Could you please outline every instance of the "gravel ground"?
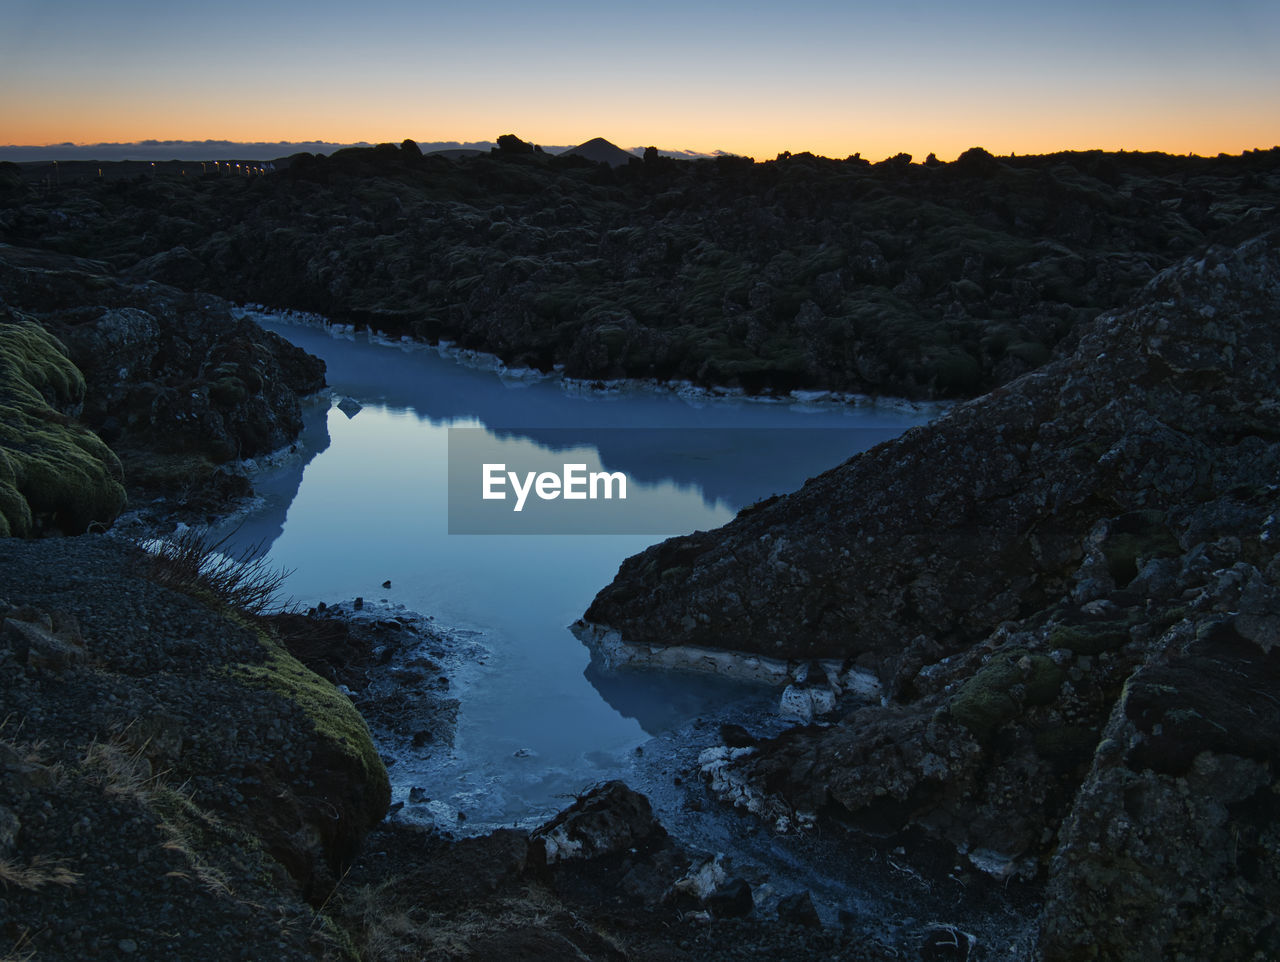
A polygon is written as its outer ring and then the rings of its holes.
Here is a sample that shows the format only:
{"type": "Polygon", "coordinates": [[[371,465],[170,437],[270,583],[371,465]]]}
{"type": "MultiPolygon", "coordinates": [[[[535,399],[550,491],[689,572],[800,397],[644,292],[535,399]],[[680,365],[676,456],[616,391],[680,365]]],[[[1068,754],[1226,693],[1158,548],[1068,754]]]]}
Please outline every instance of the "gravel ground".
{"type": "Polygon", "coordinates": [[[349,778],[350,772],[329,771],[333,758],[299,704],[234,677],[229,666],[261,663],[266,653],[258,635],[192,598],[148,581],[146,556],[127,542],[95,536],[28,542],[0,541],[0,655],[0,959],[336,959],[342,955],[324,920],[302,897],[321,885],[326,863],[333,863],[308,812],[346,810],[330,791],[335,778],[349,778]],[[29,638],[49,621],[65,646],[48,658],[29,638]]]}

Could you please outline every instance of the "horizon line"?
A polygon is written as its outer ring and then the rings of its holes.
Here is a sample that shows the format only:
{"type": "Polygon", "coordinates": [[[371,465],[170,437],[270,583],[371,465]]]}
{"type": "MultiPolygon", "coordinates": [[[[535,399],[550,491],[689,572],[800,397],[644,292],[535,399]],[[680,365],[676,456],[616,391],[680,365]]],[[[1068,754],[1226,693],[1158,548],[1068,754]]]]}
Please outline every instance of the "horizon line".
{"type": "MultiPolygon", "coordinates": [[[[177,147],[188,148],[218,148],[222,150],[245,148],[327,147],[336,149],[367,148],[390,143],[396,146],[410,139],[427,152],[450,150],[490,150],[496,147],[496,140],[466,141],[451,140],[433,141],[405,138],[399,141],[263,140],[233,140],[221,138],[208,138],[199,140],[146,138],[142,140],[85,142],[64,141],[46,144],[0,144],[0,161],[8,160],[6,153],[29,153],[69,150],[81,152],[99,148],[116,152],[129,150],[154,151],[177,147]]],[[[1207,159],[1217,157],[1243,156],[1250,153],[1280,150],[1280,146],[1242,148],[1238,153],[1220,152],[1209,154],[1193,152],[1182,153],[1146,148],[1062,147],[1052,151],[992,153],[995,157],[1019,158],[1074,153],[1156,154],[1174,157],[1207,159]]],[[[658,148],[660,154],[678,159],[710,159],[720,156],[751,156],[721,149],[709,152],[680,148],[658,148]]],[[[561,154],[594,140],[603,140],[637,156],[647,148],[643,146],[622,147],[602,137],[595,137],[578,144],[564,145],[534,144],[548,153],[561,154]]],[[[860,152],[834,157],[807,150],[785,150],[777,153],[777,158],[807,154],[836,160],[861,158],[860,152]]],[[[127,161],[132,158],[78,157],[75,160],[127,161]]],[[[184,161],[198,158],[172,156],[163,158],[152,156],[147,160],[184,161]]],[[[974,145],[957,154],[955,159],[970,150],[987,150],[979,145],[974,145]]],[[[887,160],[907,153],[903,151],[880,158],[887,160]]],[[[38,156],[28,158],[28,162],[54,158],[38,156]]],[[[927,157],[947,163],[931,151],[927,157]]]]}

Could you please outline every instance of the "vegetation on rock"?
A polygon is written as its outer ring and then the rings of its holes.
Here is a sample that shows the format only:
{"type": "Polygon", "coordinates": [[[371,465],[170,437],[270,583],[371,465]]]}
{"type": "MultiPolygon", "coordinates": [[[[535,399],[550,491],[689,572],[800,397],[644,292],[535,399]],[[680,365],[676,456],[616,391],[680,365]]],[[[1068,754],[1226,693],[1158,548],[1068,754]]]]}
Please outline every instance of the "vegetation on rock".
{"type": "Polygon", "coordinates": [[[1255,232],[1276,215],[1280,150],[1211,158],[1097,151],[999,159],[977,148],[950,164],[828,159],[800,153],[757,164],[747,157],[679,162],[654,155],[615,168],[572,155],[547,156],[512,134],[492,154],[452,160],[390,145],[290,158],[276,174],[246,179],[214,174],[69,181],[59,194],[27,194],[0,216],[0,240],[96,258],[141,277],[237,299],[305,310],[424,339],[446,338],[497,354],[509,363],[548,369],[559,363],[571,377],[685,379],[764,392],[810,387],[909,397],[973,397],[1044,363],[1100,311],[1122,303],[1161,269],[1205,242],[1255,232]]]}
{"type": "Polygon", "coordinates": [[[6,311],[0,317],[0,536],[26,537],[53,530],[68,534],[79,534],[94,525],[108,527],[126,504],[120,462],[104,442],[74,419],[83,402],[86,387],[81,374],[67,357],[62,344],[31,320],[6,311]]]}

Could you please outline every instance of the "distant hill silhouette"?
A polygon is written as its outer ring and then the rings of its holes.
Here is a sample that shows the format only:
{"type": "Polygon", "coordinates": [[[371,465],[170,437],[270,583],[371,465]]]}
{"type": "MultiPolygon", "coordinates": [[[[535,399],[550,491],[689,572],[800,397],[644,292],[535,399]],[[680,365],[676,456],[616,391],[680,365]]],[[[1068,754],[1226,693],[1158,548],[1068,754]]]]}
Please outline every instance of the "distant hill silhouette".
{"type": "MultiPolygon", "coordinates": [[[[1094,151],[1002,158],[976,147],[949,163],[900,155],[878,163],[793,154],[758,163],[747,157],[634,162],[607,141],[585,144],[568,157],[503,133],[510,148],[453,160],[404,143],[294,154],[263,175],[236,162],[0,163],[0,242],[89,258],[109,256],[135,276],[237,300],[308,311],[383,331],[498,353],[508,365],[555,369],[579,379],[656,378],[782,394],[799,389],[926,398],[967,398],[1010,382],[1066,350],[1098,313],[1124,301],[1176,258],[1211,243],[1237,243],[1276,223],[1280,148],[1214,158],[1094,151]],[[155,227],[157,192],[183,212],[155,227]],[[97,213],[64,220],[70,208],[97,213]],[[312,218],[331,225],[317,234],[312,218]]],[[[430,150],[478,149],[479,144],[428,143],[430,150]]]]}
{"type": "Polygon", "coordinates": [[[488,150],[472,148],[451,148],[447,149],[435,150],[427,152],[427,155],[432,156],[442,157],[450,159],[459,159],[487,154],[488,150]]]}
{"type": "Polygon", "coordinates": [[[563,151],[561,155],[576,155],[597,163],[607,163],[613,167],[624,166],[637,156],[623,149],[603,138],[596,137],[578,146],[563,151]]]}

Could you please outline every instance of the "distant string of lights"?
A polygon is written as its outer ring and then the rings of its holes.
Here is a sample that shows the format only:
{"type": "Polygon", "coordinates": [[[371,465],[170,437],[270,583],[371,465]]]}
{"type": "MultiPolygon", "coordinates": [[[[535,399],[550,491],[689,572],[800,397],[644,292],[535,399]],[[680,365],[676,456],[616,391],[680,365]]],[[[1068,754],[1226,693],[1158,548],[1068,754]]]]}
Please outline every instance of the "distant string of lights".
{"type": "Polygon", "coordinates": [[[207,173],[210,165],[214,167],[214,172],[223,174],[232,173],[249,177],[274,172],[276,168],[273,163],[257,164],[215,161],[201,163],[202,173],[207,173]]]}
{"type": "MultiPolygon", "coordinates": [[[[199,162],[202,174],[211,174],[241,176],[250,178],[276,172],[277,168],[273,162],[254,163],[250,162],[218,161],[199,162]]],[[[44,190],[49,191],[61,188],[63,169],[58,160],[54,160],[44,171],[42,179],[44,190]]],[[[177,162],[161,163],[159,171],[157,162],[143,162],[152,177],[177,162]]],[[[96,170],[96,180],[105,180],[109,171],[100,166],[96,170]]],[[[181,176],[187,176],[188,170],[185,166],[178,169],[181,176]]],[[[79,180],[72,167],[71,182],[79,180]]],[[[137,162],[121,161],[121,166],[137,162]]]]}

